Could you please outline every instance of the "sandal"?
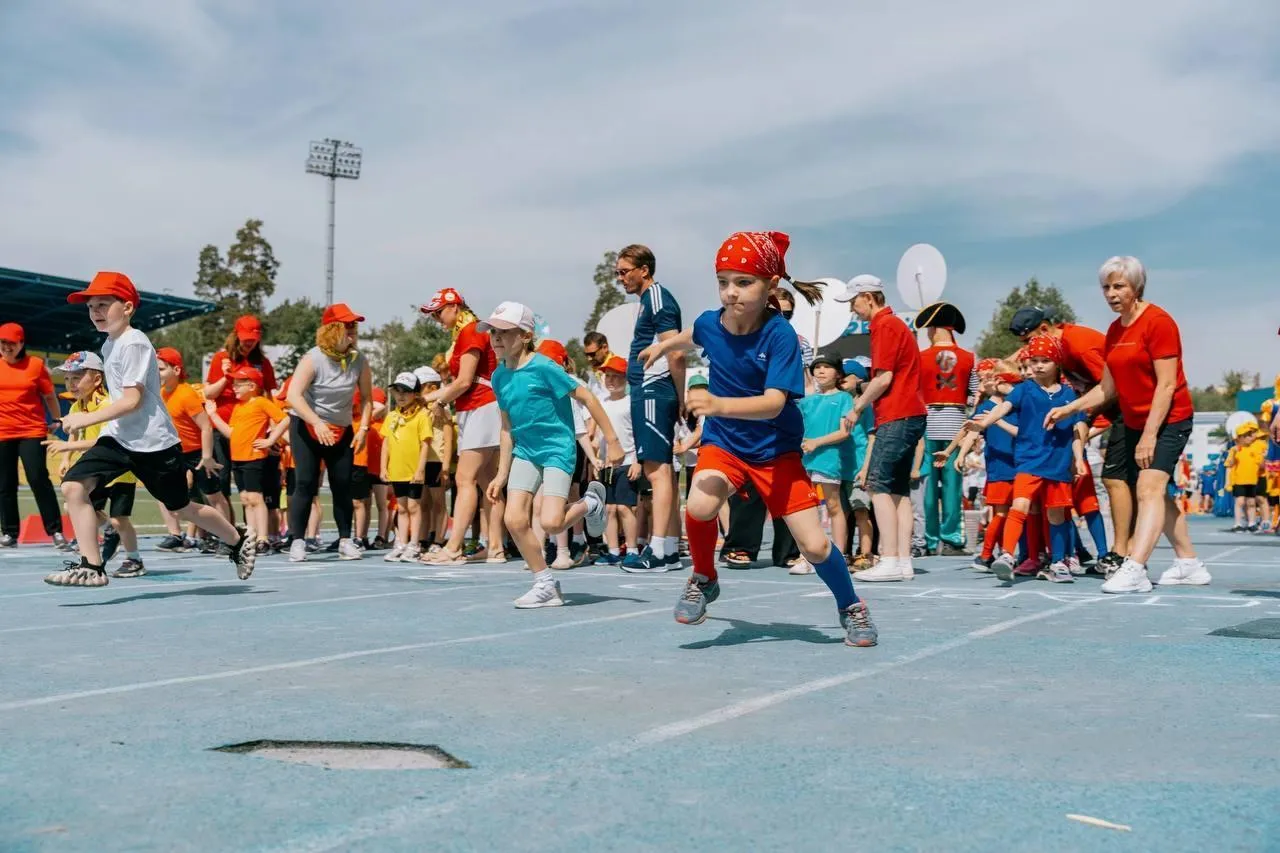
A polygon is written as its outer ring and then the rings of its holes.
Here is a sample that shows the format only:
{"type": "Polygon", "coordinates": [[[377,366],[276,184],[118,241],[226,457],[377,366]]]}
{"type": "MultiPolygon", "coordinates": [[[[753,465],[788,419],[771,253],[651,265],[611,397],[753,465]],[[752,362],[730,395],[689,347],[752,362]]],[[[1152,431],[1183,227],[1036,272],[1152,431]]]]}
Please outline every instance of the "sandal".
{"type": "Polygon", "coordinates": [[[466,564],[467,560],[461,551],[450,551],[445,548],[441,548],[440,550],[428,553],[422,556],[419,561],[422,564],[432,566],[461,566],[466,564]]]}
{"type": "Polygon", "coordinates": [[[61,586],[101,587],[109,584],[109,579],[104,570],[89,567],[81,562],[66,561],[62,570],[47,575],[44,580],[47,584],[61,586]]]}
{"type": "Polygon", "coordinates": [[[743,551],[732,551],[724,555],[723,560],[727,566],[735,568],[742,568],[749,567],[752,562],[750,555],[743,551]]]}
{"type": "Polygon", "coordinates": [[[505,550],[498,550],[486,558],[485,562],[491,564],[503,564],[509,561],[505,550]]]}

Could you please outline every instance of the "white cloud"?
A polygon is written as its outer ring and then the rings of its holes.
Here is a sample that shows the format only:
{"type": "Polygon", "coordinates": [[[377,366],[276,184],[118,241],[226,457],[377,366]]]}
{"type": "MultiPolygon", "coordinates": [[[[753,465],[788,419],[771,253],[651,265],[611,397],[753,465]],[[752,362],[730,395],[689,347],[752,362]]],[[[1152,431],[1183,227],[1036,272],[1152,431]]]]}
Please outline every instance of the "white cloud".
{"type": "MultiPolygon", "coordinates": [[[[283,263],[280,295],[320,297],[323,288],[324,184],[301,171],[307,140],[337,134],[366,148],[365,175],[338,187],[337,292],[382,321],[445,283],[460,286],[481,308],[514,294],[529,299],[563,335],[576,334],[590,305],[590,271],[602,250],[638,240],[656,248],[662,275],[683,299],[688,317],[711,304],[709,258],[722,236],[739,227],[796,230],[909,219],[916,211],[944,207],[963,214],[962,232],[919,235],[946,250],[948,237],[999,245],[999,240],[1123,222],[1152,213],[1219,180],[1245,156],[1274,153],[1280,140],[1277,81],[1267,75],[1280,9],[1264,0],[1233,5],[1231,16],[1195,0],[1063,4],[813,2],[795,10],[764,3],[539,3],[314,3],[301,6],[162,0],[126,4],[81,0],[78,16],[43,4],[26,7],[26,50],[81,56],[80,70],[30,74],[0,128],[28,143],[1,159],[0,257],[5,265],[79,276],[112,266],[132,271],[143,286],[187,292],[200,245],[228,242],[245,217],[261,217],[283,263]]],[[[874,266],[889,274],[896,247],[795,242],[791,262],[798,273],[849,275],[874,266]]],[[[1071,278],[1085,281],[1115,247],[1108,243],[1080,258],[1071,278]]],[[[994,256],[984,265],[996,280],[1016,281],[1031,273],[994,256]]],[[[978,272],[953,268],[953,282],[975,280],[978,272]]]]}

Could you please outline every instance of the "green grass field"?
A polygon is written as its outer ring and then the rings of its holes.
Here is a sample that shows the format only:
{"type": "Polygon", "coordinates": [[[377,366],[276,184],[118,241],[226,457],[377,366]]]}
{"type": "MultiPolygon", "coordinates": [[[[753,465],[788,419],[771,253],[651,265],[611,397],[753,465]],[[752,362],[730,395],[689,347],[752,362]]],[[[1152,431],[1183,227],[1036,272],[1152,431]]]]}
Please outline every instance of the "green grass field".
{"type": "MultiPolygon", "coordinates": [[[[139,489],[132,519],[137,530],[143,534],[157,534],[165,531],[158,505],[144,490],[139,489]]],[[[27,487],[23,487],[19,493],[19,510],[23,518],[37,513],[35,502],[27,487]]],[[[332,516],[331,507],[332,497],[326,492],[322,491],[320,498],[326,523],[331,523],[332,516]]],[[[236,508],[237,516],[243,517],[237,497],[233,494],[232,503],[236,508]]]]}

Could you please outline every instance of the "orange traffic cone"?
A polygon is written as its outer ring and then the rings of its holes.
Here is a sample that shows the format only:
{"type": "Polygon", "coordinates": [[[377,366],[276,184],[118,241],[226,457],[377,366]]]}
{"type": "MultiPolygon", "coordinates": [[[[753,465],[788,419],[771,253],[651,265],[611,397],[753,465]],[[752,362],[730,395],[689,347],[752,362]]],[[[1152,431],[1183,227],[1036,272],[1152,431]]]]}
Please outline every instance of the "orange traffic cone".
{"type": "MultiPolygon", "coordinates": [[[[52,537],[44,530],[42,518],[38,515],[34,514],[28,516],[22,521],[18,537],[19,544],[47,544],[52,542],[52,537]]],[[[63,515],[61,519],[63,535],[70,541],[74,536],[69,516],[63,515]]]]}

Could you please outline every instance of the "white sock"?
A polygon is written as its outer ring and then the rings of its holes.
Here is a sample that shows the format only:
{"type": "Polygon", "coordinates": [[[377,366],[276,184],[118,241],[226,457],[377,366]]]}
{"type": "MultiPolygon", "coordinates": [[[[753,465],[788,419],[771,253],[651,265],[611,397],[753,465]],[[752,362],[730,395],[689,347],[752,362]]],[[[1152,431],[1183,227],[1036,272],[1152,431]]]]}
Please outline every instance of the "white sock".
{"type": "Polygon", "coordinates": [[[655,537],[651,542],[649,546],[654,556],[659,559],[665,558],[666,554],[665,539],[662,537],[655,537]]]}
{"type": "Polygon", "coordinates": [[[664,548],[666,553],[671,554],[679,554],[679,536],[669,536],[664,538],[664,548]]]}
{"type": "Polygon", "coordinates": [[[891,569],[898,570],[898,564],[901,558],[897,557],[881,556],[879,563],[873,568],[880,569],[891,569]]]}
{"type": "Polygon", "coordinates": [[[621,554],[620,548],[609,548],[609,555],[617,557],[621,554]]]}
{"type": "Polygon", "coordinates": [[[550,584],[554,582],[553,577],[553,572],[549,569],[545,569],[540,571],[534,572],[534,584],[550,584]]]}
{"type": "MultiPolygon", "coordinates": [[[[597,512],[602,505],[599,497],[593,492],[588,492],[582,499],[587,508],[588,513],[597,512]]],[[[575,541],[581,542],[583,540],[581,536],[575,534],[575,541]]]]}

